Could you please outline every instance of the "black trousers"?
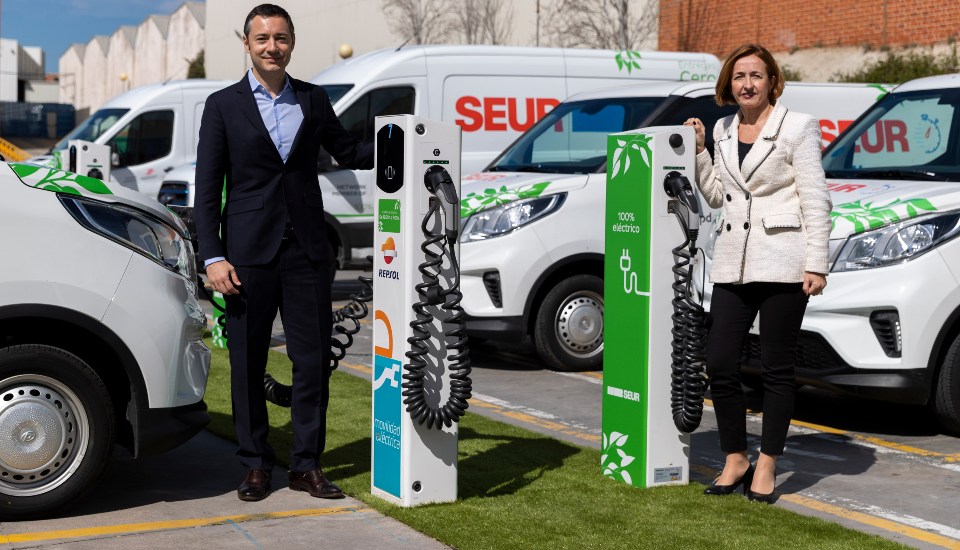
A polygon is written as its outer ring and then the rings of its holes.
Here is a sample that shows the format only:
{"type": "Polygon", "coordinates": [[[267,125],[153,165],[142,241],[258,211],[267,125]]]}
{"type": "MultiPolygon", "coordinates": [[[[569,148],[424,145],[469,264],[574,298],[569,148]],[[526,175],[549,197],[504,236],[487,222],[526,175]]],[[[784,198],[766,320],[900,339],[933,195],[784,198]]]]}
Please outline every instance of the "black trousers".
{"type": "Polygon", "coordinates": [[[711,303],[712,325],[709,336],[707,354],[707,369],[718,426],[722,451],[726,453],[747,451],[745,400],[740,377],[740,359],[743,342],[758,313],[760,318],[761,371],[764,389],[761,452],[768,455],[777,456],[782,454],[794,406],[795,392],[794,355],[802,320],[808,300],[802,289],[802,283],[771,283],[758,282],[743,284],[715,284],[711,303]]]}
{"type": "Polygon", "coordinates": [[[290,462],[291,471],[306,471],[317,468],[325,444],[326,414],[329,398],[329,368],[332,315],[330,269],[329,262],[311,262],[296,240],[285,240],[271,263],[255,266],[235,266],[241,285],[239,295],[227,296],[227,345],[230,353],[233,418],[239,446],[237,453],[242,465],[248,469],[272,469],[275,461],[274,451],[267,441],[269,427],[263,381],[274,320],[279,309],[286,338],[287,352],[293,364],[291,419],[294,436],[290,462]]]}

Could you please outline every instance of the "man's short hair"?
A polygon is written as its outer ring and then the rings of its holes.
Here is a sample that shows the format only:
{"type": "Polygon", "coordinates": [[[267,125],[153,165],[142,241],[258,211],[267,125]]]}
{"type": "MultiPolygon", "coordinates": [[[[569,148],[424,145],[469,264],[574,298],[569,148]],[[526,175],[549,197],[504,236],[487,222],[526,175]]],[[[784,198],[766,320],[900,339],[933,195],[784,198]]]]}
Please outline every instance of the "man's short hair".
{"type": "Polygon", "coordinates": [[[244,36],[249,37],[251,22],[255,17],[283,17],[288,24],[291,35],[294,35],[294,26],[291,18],[287,11],[278,5],[272,4],[262,4],[253,8],[246,17],[244,25],[244,36]]]}

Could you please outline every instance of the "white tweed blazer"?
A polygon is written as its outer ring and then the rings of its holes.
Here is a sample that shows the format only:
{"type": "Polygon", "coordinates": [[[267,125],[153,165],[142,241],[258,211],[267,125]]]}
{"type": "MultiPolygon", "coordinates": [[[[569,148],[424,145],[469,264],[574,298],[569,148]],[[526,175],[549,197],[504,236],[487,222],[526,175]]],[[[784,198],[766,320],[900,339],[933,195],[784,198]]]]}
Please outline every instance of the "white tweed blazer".
{"type": "Polygon", "coordinates": [[[706,150],[697,155],[697,185],[710,207],[723,209],[716,227],[717,237],[713,254],[710,278],[712,283],[801,282],[805,271],[827,275],[828,269],[828,241],[831,228],[830,212],[832,207],[821,162],[821,134],[818,121],[809,115],[791,112],[778,101],[756,141],[740,167],[738,145],[739,113],[719,120],[714,129],[715,157],[712,162],[706,150]]]}

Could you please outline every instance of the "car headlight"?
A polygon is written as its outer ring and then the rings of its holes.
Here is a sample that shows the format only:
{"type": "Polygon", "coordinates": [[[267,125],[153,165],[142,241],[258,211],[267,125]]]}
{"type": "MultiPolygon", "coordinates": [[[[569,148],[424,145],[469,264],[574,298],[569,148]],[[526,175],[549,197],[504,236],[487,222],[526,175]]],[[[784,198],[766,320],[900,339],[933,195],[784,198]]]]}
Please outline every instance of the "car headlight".
{"type": "Polygon", "coordinates": [[[463,225],[461,242],[478,241],[505,235],[533,221],[541,218],[557,210],[565,200],[566,193],[559,193],[547,196],[516,201],[474,214],[467,219],[463,225]]]}
{"type": "Polygon", "coordinates": [[[836,272],[852,271],[879,267],[906,262],[927,252],[958,235],[960,231],[960,212],[951,212],[930,215],[850,236],[843,245],[831,271],[836,272]]]}
{"type": "Polygon", "coordinates": [[[191,291],[196,295],[196,266],[191,242],[166,223],[146,213],[127,206],[102,202],[61,194],[59,198],[70,214],[84,227],[130,249],[183,276],[186,280],[191,291]]]}

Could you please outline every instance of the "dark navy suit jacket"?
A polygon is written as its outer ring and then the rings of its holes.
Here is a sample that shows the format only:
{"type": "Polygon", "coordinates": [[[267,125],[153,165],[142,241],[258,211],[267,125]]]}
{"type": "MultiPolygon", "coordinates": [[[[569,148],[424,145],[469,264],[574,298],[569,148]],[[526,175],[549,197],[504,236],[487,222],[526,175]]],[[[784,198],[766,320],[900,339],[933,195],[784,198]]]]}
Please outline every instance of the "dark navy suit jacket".
{"type": "Polygon", "coordinates": [[[265,127],[248,79],[245,75],[241,81],[213,94],[207,99],[200,130],[196,175],[194,216],[198,235],[201,261],[222,256],[235,265],[262,265],[271,261],[279,249],[287,221],[292,222],[294,233],[311,261],[331,261],[324,220],[323,203],[317,172],[319,150],[322,145],[344,168],[369,169],[373,167],[373,143],[363,143],[347,132],[340,123],[322,87],[289,78],[304,116],[303,122],[294,140],[288,160],[284,164],[265,127]],[[224,182],[226,186],[226,204],[220,212],[224,182]]]}

